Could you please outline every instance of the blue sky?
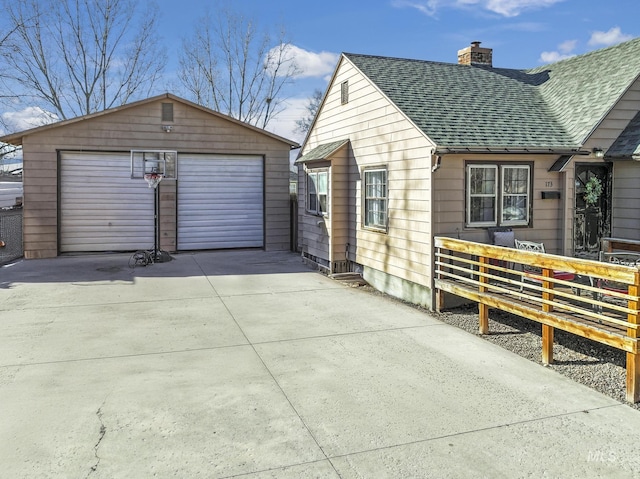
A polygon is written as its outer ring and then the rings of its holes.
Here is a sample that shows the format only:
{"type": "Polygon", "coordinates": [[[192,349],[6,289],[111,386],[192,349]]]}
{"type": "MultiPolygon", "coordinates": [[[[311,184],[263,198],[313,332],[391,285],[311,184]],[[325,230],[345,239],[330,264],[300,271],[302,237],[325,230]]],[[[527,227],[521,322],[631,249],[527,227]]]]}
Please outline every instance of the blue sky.
{"type": "MultiPolygon", "coordinates": [[[[471,41],[481,41],[483,47],[493,48],[493,66],[509,68],[531,68],[572,55],[580,54],[640,36],[640,0],[325,0],[318,2],[295,0],[229,0],[227,4],[257,21],[261,27],[269,27],[275,32],[282,25],[293,47],[292,51],[305,74],[286,92],[289,107],[267,128],[284,137],[301,142],[304,138],[294,130],[295,121],[303,115],[304,107],[315,89],[324,90],[341,52],[357,53],[429,60],[456,63],[457,51],[469,45],[471,41]]],[[[165,78],[171,80],[177,64],[176,60],[183,36],[187,36],[212,0],[155,0],[160,8],[161,38],[170,59],[165,78]]]]}
{"type": "MultiPolygon", "coordinates": [[[[458,50],[477,40],[485,47],[492,48],[494,66],[509,68],[529,68],[611,45],[640,36],[640,0],[453,0],[326,0],[319,2],[284,0],[234,0],[233,8],[255,18],[262,27],[283,25],[295,50],[298,63],[307,72],[288,92],[290,107],[268,128],[283,136],[298,141],[304,140],[300,134],[293,131],[294,123],[303,113],[303,107],[316,88],[324,90],[341,52],[347,52],[420,59],[456,63],[458,50]]],[[[174,57],[181,41],[211,1],[205,0],[157,0],[162,12],[161,22],[169,55],[174,57]]]]}

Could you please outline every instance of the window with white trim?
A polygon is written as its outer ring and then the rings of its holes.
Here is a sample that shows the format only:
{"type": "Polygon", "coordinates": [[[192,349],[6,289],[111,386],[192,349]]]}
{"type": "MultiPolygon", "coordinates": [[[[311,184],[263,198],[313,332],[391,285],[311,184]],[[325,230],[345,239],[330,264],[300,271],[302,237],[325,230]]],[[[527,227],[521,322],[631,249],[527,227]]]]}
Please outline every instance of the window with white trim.
{"type": "Polygon", "coordinates": [[[531,189],[531,165],[513,164],[467,164],[466,211],[466,226],[475,227],[528,225],[530,221],[531,189]]]}
{"type": "Polygon", "coordinates": [[[386,168],[376,168],[374,169],[368,169],[364,170],[364,227],[380,230],[386,230],[388,218],[388,195],[387,172],[386,168]]]}
{"type": "Polygon", "coordinates": [[[307,171],[307,183],[306,208],[309,213],[320,215],[326,215],[328,212],[328,169],[313,169],[307,171]]]}

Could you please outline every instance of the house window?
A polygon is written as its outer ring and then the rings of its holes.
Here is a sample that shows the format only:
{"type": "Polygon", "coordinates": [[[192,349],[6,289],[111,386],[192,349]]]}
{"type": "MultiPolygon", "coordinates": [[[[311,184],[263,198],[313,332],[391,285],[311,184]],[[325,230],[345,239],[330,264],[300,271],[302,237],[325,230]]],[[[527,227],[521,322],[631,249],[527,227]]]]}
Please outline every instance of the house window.
{"type": "Polygon", "coordinates": [[[328,169],[307,170],[307,211],[313,214],[320,215],[326,215],[328,212],[328,169]]]}
{"type": "Polygon", "coordinates": [[[467,213],[466,224],[471,227],[521,225],[528,225],[530,221],[531,192],[530,165],[496,164],[491,165],[469,164],[467,168],[467,192],[466,207],[467,213]]]}
{"type": "Polygon", "coordinates": [[[349,94],[348,81],[344,81],[341,85],[341,104],[345,104],[348,103],[349,99],[349,94]]]}
{"type": "Polygon", "coordinates": [[[388,197],[387,170],[382,168],[364,170],[364,226],[370,228],[381,230],[386,230],[387,226],[388,197]]]}

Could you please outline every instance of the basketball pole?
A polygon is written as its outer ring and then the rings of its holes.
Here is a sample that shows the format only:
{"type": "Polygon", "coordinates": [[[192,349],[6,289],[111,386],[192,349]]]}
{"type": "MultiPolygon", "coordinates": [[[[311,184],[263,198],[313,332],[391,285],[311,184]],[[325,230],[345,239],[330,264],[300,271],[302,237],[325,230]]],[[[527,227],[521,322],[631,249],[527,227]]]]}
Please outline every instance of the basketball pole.
{"type": "Polygon", "coordinates": [[[128,263],[131,268],[140,265],[145,266],[149,264],[156,263],[167,262],[172,260],[171,256],[166,252],[160,249],[160,217],[161,197],[158,188],[159,184],[167,172],[166,162],[168,157],[172,164],[172,169],[168,170],[173,173],[170,178],[175,179],[175,164],[177,156],[177,151],[151,150],[131,150],[131,178],[134,179],[142,177],[146,182],[149,188],[153,188],[154,218],[154,232],[153,249],[147,249],[135,252],[128,263]]]}
{"type": "Polygon", "coordinates": [[[154,194],[154,245],[152,250],[148,250],[147,252],[153,263],[158,263],[167,261],[167,257],[163,253],[159,246],[160,240],[160,220],[159,216],[160,210],[160,197],[159,186],[163,176],[156,173],[145,174],[145,179],[147,182],[149,187],[154,189],[153,196],[154,194]]]}
{"type": "Polygon", "coordinates": [[[154,192],[154,246],[151,255],[153,263],[160,263],[170,261],[171,257],[160,249],[160,220],[159,216],[160,210],[160,193],[159,191],[160,181],[157,181],[153,187],[155,191],[154,192]]]}
{"type": "Polygon", "coordinates": [[[160,262],[159,251],[159,182],[154,188],[154,241],[153,262],[160,262]]]}

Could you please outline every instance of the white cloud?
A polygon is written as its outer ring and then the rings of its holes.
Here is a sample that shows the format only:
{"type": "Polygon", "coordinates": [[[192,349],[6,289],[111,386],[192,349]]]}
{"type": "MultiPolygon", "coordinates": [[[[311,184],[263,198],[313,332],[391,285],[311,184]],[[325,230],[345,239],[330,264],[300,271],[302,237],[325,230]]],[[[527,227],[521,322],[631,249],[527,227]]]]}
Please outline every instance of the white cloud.
{"type": "Polygon", "coordinates": [[[620,27],[614,27],[606,32],[598,31],[593,32],[590,39],[587,43],[591,46],[609,46],[617,44],[626,41],[630,40],[634,37],[632,35],[624,34],[621,31],[620,27]]]}
{"type": "Polygon", "coordinates": [[[435,16],[438,10],[445,8],[467,9],[472,6],[478,6],[482,9],[507,17],[515,17],[527,10],[531,10],[543,8],[551,6],[565,0],[393,0],[392,5],[399,7],[409,7],[417,9],[423,13],[430,16],[435,16]]]}
{"type": "Polygon", "coordinates": [[[540,56],[539,61],[543,63],[552,63],[569,58],[575,56],[574,51],[578,43],[578,40],[568,40],[558,45],[558,51],[554,51],[542,52],[540,56]]]}
{"type": "MultiPolygon", "coordinates": [[[[592,47],[603,46],[610,46],[632,39],[632,35],[622,34],[620,27],[614,27],[605,32],[599,31],[593,32],[587,44],[592,47]]],[[[578,44],[578,40],[567,40],[557,46],[557,51],[546,51],[541,53],[539,61],[543,63],[551,63],[575,56],[575,50],[578,44]]]]}
{"type": "MultiPolygon", "coordinates": [[[[294,60],[300,72],[294,78],[322,78],[332,73],[336,66],[340,55],[336,53],[323,51],[318,53],[308,51],[294,45],[288,45],[286,52],[286,60],[294,60]]],[[[281,47],[274,47],[273,51],[281,47]]]]}
{"type": "Polygon", "coordinates": [[[538,9],[551,6],[564,0],[487,0],[489,1],[480,3],[486,3],[485,9],[500,14],[507,17],[512,17],[517,16],[526,10],[538,9]]]}
{"type": "Polygon", "coordinates": [[[572,57],[575,55],[567,54],[563,54],[559,52],[555,51],[551,51],[549,52],[542,52],[539,60],[543,63],[552,63],[572,57]]]}
{"type": "Polygon", "coordinates": [[[568,54],[574,51],[577,45],[578,41],[576,40],[568,40],[558,45],[558,50],[564,54],[568,54]]]}
{"type": "Polygon", "coordinates": [[[429,16],[434,16],[438,7],[442,2],[437,0],[420,1],[398,0],[393,0],[392,5],[399,8],[406,7],[414,8],[425,14],[429,16]]]}
{"type": "Polygon", "coordinates": [[[3,122],[7,125],[8,131],[22,131],[54,122],[60,119],[54,114],[36,106],[27,107],[20,111],[6,112],[1,114],[3,122]]]}

